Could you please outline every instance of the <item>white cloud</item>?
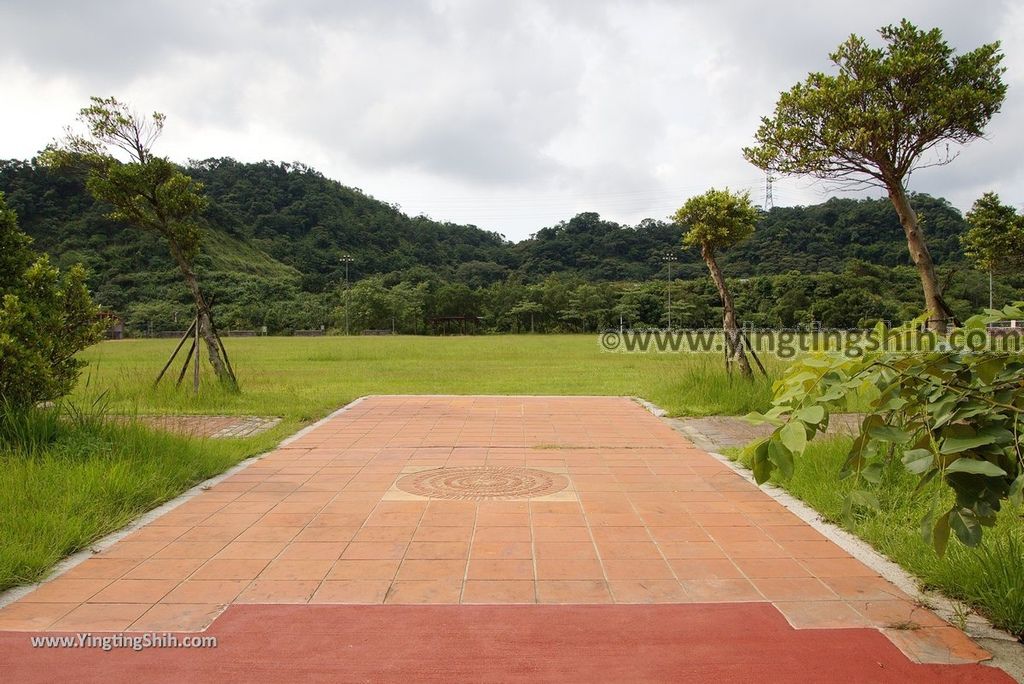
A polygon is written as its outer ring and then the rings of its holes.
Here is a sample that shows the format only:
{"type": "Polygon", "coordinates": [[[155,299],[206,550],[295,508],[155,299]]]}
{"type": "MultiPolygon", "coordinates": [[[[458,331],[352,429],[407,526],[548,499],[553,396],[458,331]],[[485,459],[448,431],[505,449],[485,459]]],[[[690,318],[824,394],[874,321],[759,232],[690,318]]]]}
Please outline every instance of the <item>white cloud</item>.
{"type": "MultiPolygon", "coordinates": [[[[811,71],[828,69],[827,53],[852,32],[866,34],[906,16],[921,26],[939,26],[960,50],[1002,38],[1007,57],[1010,95],[987,140],[972,144],[952,166],[916,174],[912,189],[945,196],[964,209],[984,190],[995,189],[1009,202],[1024,203],[1024,163],[1019,152],[1024,97],[1016,93],[1024,75],[1024,10],[1014,3],[985,0],[976,3],[868,0],[840,9],[835,3],[626,0],[561,1],[435,0],[276,2],[271,1],[40,3],[23,0],[0,5],[0,64],[6,77],[0,157],[29,157],[56,136],[90,94],[115,95],[147,110],[158,109],[170,115],[162,151],[176,159],[217,156],[304,161],[340,181],[435,218],[474,223],[518,238],[586,209],[626,222],[667,215],[687,197],[714,185],[749,189],[760,198],[764,179],[739,153],[779,93],[811,71]]],[[[802,178],[776,182],[776,204],[820,202],[826,190],[802,178]]]]}

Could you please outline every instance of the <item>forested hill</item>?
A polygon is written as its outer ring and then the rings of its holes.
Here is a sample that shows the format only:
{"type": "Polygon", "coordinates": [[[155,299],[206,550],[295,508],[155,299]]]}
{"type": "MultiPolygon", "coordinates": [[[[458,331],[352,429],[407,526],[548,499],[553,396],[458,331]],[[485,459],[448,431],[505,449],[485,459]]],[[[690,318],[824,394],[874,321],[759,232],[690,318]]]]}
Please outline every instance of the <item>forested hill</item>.
{"type": "MultiPolygon", "coordinates": [[[[247,308],[278,306],[289,315],[300,315],[303,302],[335,292],[344,275],[340,254],[352,254],[351,281],[379,274],[389,283],[447,282],[474,289],[509,280],[529,285],[553,275],[587,281],[642,281],[665,276],[661,254],[670,249],[680,254],[677,275],[688,279],[706,275],[697,250],[680,249],[680,228],[667,220],[649,219],[631,227],[604,220],[594,213],[583,213],[554,226],[541,228],[529,239],[514,244],[481,228],[404,215],[399,208],[339,183],[301,164],[243,163],[230,159],[192,161],[184,170],[204,184],[209,198],[203,250],[197,263],[205,285],[222,303],[247,308]]],[[[90,284],[101,304],[120,312],[134,309],[133,317],[160,318],[159,307],[184,295],[174,268],[159,239],[105,218],[109,209],[91,200],[80,177],[44,169],[24,160],[0,161],[0,190],[39,250],[49,252],[60,265],[80,261],[90,269],[90,284]]],[[[787,273],[841,272],[851,261],[895,267],[910,264],[901,228],[888,200],[832,199],[820,205],[774,209],[765,214],[752,238],[719,259],[728,276],[741,277],[787,273]]],[[[940,199],[915,194],[913,204],[922,216],[933,256],[939,264],[962,260],[957,236],[966,226],[958,211],[940,199]]]]}
{"type": "MultiPolygon", "coordinates": [[[[822,204],[804,207],[777,207],[766,213],[750,239],[724,253],[720,260],[727,275],[740,277],[777,274],[795,270],[805,273],[841,270],[850,259],[886,266],[911,265],[904,235],[892,205],[887,199],[863,200],[833,198],[822,204]]],[[[513,248],[523,271],[529,276],[568,271],[578,272],[591,280],[643,279],[665,270],[660,258],[666,249],[679,247],[680,228],[672,223],[649,219],[632,228],[602,220],[597,214],[584,213],[554,227],[545,228],[513,248]]],[[[963,259],[958,236],[967,227],[960,213],[944,200],[917,193],[911,201],[922,218],[932,257],[940,264],[963,259]]],[[[705,273],[697,249],[680,252],[681,276],[692,277],[705,273]]]]}

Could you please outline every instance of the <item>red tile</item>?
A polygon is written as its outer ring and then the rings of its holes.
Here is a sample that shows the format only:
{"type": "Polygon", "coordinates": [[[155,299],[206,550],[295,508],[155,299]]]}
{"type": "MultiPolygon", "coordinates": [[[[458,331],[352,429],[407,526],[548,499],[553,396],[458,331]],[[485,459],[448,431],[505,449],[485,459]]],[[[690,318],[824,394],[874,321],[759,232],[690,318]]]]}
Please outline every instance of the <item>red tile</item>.
{"type": "Polygon", "coordinates": [[[462,580],[441,579],[443,580],[398,580],[393,583],[384,602],[391,604],[432,604],[441,603],[446,604],[459,603],[462,587],[462,580]]]}
{"type": "Polygon", "coordinates": [[[391,580],[325,580],[318,588],[309,603],[360,604],[382,604],[391,585],[391,580]]]}
{"type": "Polygon", "coordinates": [[[732,561],[725,559],[712,559],[671,559],[669,563],[677,578],[681,580],[732,579],[743,578],[743,574],[732,561]]]}
{"type": "Polygon", "coordinates": [[[605,578],[604,572],[600,562],[592,559],[537,559],[536,564],[537,580],[596,580],[605,578]]]}
{"type": "Polygon", "coordinates": [[[469,564],[467,574],[467,579],[488,580],[534,580],[534,564],[532,560],[526,559],[497,560],[491,559],[472,559],[469,564]]]}
{"type": "Polygon", "coordinates": [[[642,604],[649,603],[680,603],[689,601],[685,591],[677,580],[655,580],[645,579],[643,580],[610,580],[609,584],[612,596],[616,603],[642,604]]]}
{"type": "Polygon", "coordinates": [[[764,601],[763,597],[747,579],[696,579],[694,580],[681,580],[682,585],[691,601],[712,603],[725,602],[764,601]]]}
{"type": "Polygon", "coordinates": [[[773,601],[804,601],[808,600],[839,601],[839,596],[818,579],[809,577],[783,577],[781,578],[751,578],[752,582],[766,599],[773,601]]]}
{"type": "Polygon", "coordinates": [[[647,560],[634,559],[630,560],[606,560],[602,562],[607,580],[631,580],[635,579],[650,580],[674,579],[674,574],[668,563],[663,560],[647,560]]]}
{"type": "Polygon", "coordinates": [[[533,554],[532,545],[526,542],[474,542],[470,551],[470,557],[475,558],[506,559],[518,559],[531,558],[533,554]]]}
{"type": "Polygon", "coordinates": [[[468,580],[465,584],[462,596],[462,603],[469,604],[483,604],[536,603],[535,585],[533,581],[521,580],[468,580]]]}
{"type": "Polygon", "coordinates": [[[830,629],[863,627],[870,626],[870,621],[858,613],[843,601],[805,601],[777,601],[773,604],[786,618],[795,629],[830,629]]]}
{"type": "Polygon", "coordinates": [[[236,603],[273,604],[306,604],[320,585],[318,580],[269,580],[257,579],[248,585],[235,600],[236,603]]]}
{"type": "Polygon", "coordinates": [[[405,559],[399,568],[397,576],[398,580],[456,579],[461,581],[465,577],[466,569],[466,561],[459,559],[405,559]]]}
{"type": "Polygon", "coordinates": [[[348,560],[342,559],[333,564],[327,575],[326,580],[392,580],[396,575],[401,561],[397,559],[377,560],[348,560]]]}
{"type": "Polygon", "coordinates": [[[333,561],[324,559],[314,560],[299,560],[279,559],[270,562],[259,575],[259,579],[266,580],[322,580],[333,566],[333,561]]]}
{"type": "Polygon", "coordinates": [[[152,604],[159,601],[180,583],[180,579],[122,579],[114,582],[90,598],[89,603],[143,603],[152,604]]]}
{"type": "Polygon", "coordinates": [[[557,580],[538,580],[536,586],[538,603],[575,604],[612,603],[612,597],[606,582],[602,580],[567,581],[557,580]]]}
{"type": "Polygon", "coordinates": [[[748,578],[805,578],[810,577],[810,573],[799,563],[792,559],[774,558],[735,558],[733,562],[748,578]]]}

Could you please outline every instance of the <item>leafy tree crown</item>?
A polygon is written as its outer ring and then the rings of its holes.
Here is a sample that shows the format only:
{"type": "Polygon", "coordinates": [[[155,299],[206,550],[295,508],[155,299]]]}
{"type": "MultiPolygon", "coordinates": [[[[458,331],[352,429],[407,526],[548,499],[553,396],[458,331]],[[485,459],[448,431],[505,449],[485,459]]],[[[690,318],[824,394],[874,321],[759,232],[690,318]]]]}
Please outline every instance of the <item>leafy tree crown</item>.
{"type": "Polygon", "coordinates": [[[865,39],[853,34],[829,56],[838,70],[836,74],[810,73],[806,80],[781,94],[772,117],[764,117],[756,134],[757,146],[744,148],[744,157],[762,169],[788,174],[805,174],[827,179],[847,179],[882,185],[900,182],[915,168],[949,163],[956,155],[949,152],[948,143],[965,144],[981,136],[989,120],[998,112],[1007,92],[999,42],[993,42],[958,56],[945,41],[939,28],[923,31],[904,19],[899,25],[886,26],[879,31],[885,47],[872,48],[865,39]]]}
{"type": "Polygon", "coordinates": [[[86,168],[86,186],[94,197],[113,206],[110,217],[156,232],[166,238],[174,256],[190,264],[198,252],[200,240],[199,218],[208,205],[202,185],[185,174],[166,158],[153,155],[152,146],[163,130],[165,115],[158,112],[146,117],[114,98],[93,97],[89,106],[80,110],[78,120],[85,127],[85,134],[68,129],[64,139],[47,147],[41,158],[43,163],[55,167],[86,168]],[[116,154],[127,155],[127,161],[118,160],[116,154]]]}
{"type": "Polygon", "coordinates": [[[751,203],[748,192],[734,193],[727,189],[721,190],[711,189],[703,194],[689,199],[673,216],[676,222],[683,226],[685,231],[682,240],[684,245],[705,248],[715,253],[741,242],[751,235],[760,216],[758,209],[751,203]]]}
{"type": "Polygon", "coordinates": [[[1019,216],[1013,207],[1002,204],[997,193],[987,192],[975,202],[972,208],[966,215],[969,229],[961,235],[961,243],[967,256],[985,271],[1007,270],[1024,266],[1024,217],[1019,216]]]}

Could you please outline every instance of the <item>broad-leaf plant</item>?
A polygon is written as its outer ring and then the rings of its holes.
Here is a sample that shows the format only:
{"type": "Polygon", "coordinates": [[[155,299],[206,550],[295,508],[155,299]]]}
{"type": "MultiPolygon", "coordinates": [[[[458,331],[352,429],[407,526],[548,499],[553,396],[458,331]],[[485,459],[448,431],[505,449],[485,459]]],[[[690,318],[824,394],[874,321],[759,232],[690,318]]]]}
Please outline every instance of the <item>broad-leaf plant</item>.
{"type": "MultiPolygon", "coordinates": [[[[1021,504],[1024,474],[1024,338],[1010,338],[977,352],[949,343],[949,338],[917,333],[926,315],[897,329],[876,328],[869,341],[840,352],[814,352],[797,359],[775,385],[771,410],[748,415],[749,420],[776,426],[771,436],[750,446],[753,473],[758,484],[766,482],[776,470],[785,479],[793,473],[794,459],[803,453],[809,441],[826,430],[831,413],[861,412],[865,413],[840,476],[856,480],[845,502],[845,515],[851,517],[859,510],[880,507],[869,485],[880,483],[885,465],[895,459],[919,479],[915,495],[932,496],[932,508],[921,522],[922,535],[943,555],[952,532],[965,546],[979,545],[984,527],[992,525],[1005,501],[1021,504]],[[913,341],[926,347],[907,347],[913,341]],[[943,494],[947,486],[953,495],[943,494]]],[[[963,333],[979,339],[991,322],[1024,319],[1024,301],[970,318],[963,333]]]]}

